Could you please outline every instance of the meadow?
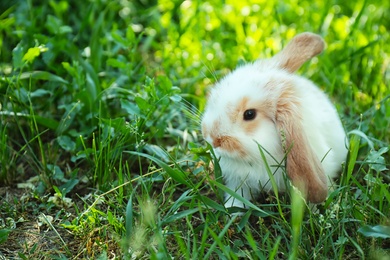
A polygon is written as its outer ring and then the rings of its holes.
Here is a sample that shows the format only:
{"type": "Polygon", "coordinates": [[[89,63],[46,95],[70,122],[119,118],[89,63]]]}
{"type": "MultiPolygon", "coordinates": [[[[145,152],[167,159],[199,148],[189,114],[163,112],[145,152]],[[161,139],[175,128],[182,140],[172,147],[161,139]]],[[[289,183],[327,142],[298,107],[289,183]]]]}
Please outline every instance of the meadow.
{"type": "Polygon", "coordinates": [[[228,1],[104,0],[69,1],[59,0],[2,0],[0,4],[0,259],[379,259],[390,259],[390,87],[390,2],[369,0],[294,1],[258,0],[228,1]],[[337,108],[349,138],[349,154],[337,183],[326,201],[314,209],[296,196],[295,192],[263,194],[239,218],[223,206],[223,193],[228,192],[238,199],[243,199],[225,187],[211,148],[202,138],[199,122],[207,100],[207,93],[213,84],[238,65],[274,55],[295,35],[306,30],[322,35],[327,45],[323,53],[304,65],[298,72],[316,83],[330,98],[337,108]]]}

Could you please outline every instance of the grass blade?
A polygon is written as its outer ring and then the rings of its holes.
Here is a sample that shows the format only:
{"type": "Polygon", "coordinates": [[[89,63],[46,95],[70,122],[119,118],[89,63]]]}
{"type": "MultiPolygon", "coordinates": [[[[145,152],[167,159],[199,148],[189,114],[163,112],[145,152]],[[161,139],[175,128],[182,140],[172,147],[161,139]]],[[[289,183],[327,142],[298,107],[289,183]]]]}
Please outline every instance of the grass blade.
{"type": "Polygon", "coordinates": [[[30,72],[25,72],[20,75],[20,79],[33,79],[44,80],[62,83],[65,84],[69,84],[69,82],[58,76],[46,71],[34,71],[30,72]]]}
{"type": "Polygon", "coordinates": [[[358,233],[359,232],[365,236],[368,237],[378,238],[382,238],[387,239],[385,238],[390,238],[390,226],[379,225],[373,226],[367,225],[358,229],[358,233]]]}
{"type": "Polygon", "coordinates": [[[292,187],[291,191],[292,195],[291,212],[291,220],[292,240],[292,244],[291,246],[289,259],[291,260],[299,258],[298,257],[299,247],[301,240],[301,230],[305,206],[305,202],[299,191],[294,187],[292,187]]]}
{"type": "Polygon", "coordinates": [[[157,158],[147,154],[138,152],[130,151],[124,151],[127,153],[134,155],[140,156],[148,159],[154,162],[162,168],[172,179],[181,184],[183,184],[189,187],[193,186],[188,182],[186,177],[187,177],[185,172],[180,170],[176,170],[172,168],[164,162],[161,160],[157,158]]]}
{"type": "Polygon", "coordinates": [[[126,208],[126,224],[125,222],[126,230],[126,235],[127,239],[130,239],[133,232],[133,215],[132,198],[134,196],[130,195],[130,197],[127,203],[126,208]]]}
{"type": "Polygon", "coordinates": [[[210,247],[207,253],[204,258],[205,259],[210,259],[211,254],[213,253],[215,249],[218,244],[223,248],[224,246],[222,242],[221,241],[225,234],[233,223],[237,217],[237,215],[235,216],[233,216],[225,226],[218,236],[217,237],[214,231],[209,228],[209,231],[212,236],[213,234],[214,242],[210,247]]]}
{"type": "Polygon", "coordinates": [[[244,198],[237,193],[231,190],[224,185],[219,183],[219,182],[214,181],[213,184],[215,185],[223,191],[225,192],[234,198],[242,202],[250,208],[259,212],[261,217],[266,217],[273,216],[273,214],[265,211],[261,209],[252,203],[248,200],[244,198]]]}
{"type": "Polygon", "coordinates": [[[348,161],[347,167],[346,176],[342,176],[344,177],[342,180],[342,185],[349,185],[350,180],[353,173],[354,167],[356,163],[357,158],[360,145],[360,134],[357,134],[361,131],[357,132],[356,131],[354,132],[350,132],[353,134],[350,140],[350,144],[349,149],[347,163],[348,161]]]}

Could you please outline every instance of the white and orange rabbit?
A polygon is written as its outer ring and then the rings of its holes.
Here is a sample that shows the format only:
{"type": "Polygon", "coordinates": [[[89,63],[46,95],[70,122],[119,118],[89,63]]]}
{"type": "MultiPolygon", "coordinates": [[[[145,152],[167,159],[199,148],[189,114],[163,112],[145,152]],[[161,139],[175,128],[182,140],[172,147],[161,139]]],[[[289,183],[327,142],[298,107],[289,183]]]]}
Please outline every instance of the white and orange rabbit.
{"type": "MultiPolygon", "coordinates": [[[[259,60],[239,67],[216,84],[211,90],[202,120],[202,132],[206,141],[211,144],[218,158],[226,186],[247,199],[251,199],[261,191],[268,191],[272,189],[268,172],[260,152],[260,145],[264,150],[265,157],[280,191],[285,191],[286,187],[284,170],[293,185],[297,187],[309,202],[318,203],[325,201],[328,194],[328,187],[340,171],[342,163],[346,158],[347,153],[346,142],[346,135],[336,110],[325,94],[311,81],[293,73],[305,62],[324,50],[324,42],[320,36],[310,33],[302,33],[293,38],[281,52],[269,59],[259,60]],[[285,167],[279,167],[285,158],[285,167]]],[[[225,207],[244,207],[242,202],[226,195],[225,207]]]]}

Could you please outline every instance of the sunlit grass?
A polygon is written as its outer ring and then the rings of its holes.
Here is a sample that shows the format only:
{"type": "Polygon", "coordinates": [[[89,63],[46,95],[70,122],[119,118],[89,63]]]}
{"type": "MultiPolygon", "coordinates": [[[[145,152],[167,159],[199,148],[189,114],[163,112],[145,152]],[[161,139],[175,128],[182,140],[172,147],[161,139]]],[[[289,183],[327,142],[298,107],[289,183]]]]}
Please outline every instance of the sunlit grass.
{"type": "Polygon", "coordinates": [[[389,2],[301,1],[156,1],[48,1],[40,2],[29,0],[0,3],[0,183],[5,187],[0,189],[0,256],[43,259],[62,258],[111,259],[114,255],[119,258],[158,259],[317,259],[385,259],[389,257],[390,195],[389,191],[390,99],[390,64],[389,2]],[[223,185],[221,173],[210,149],[200,135],[199,119],[207,98],[207,89],[238,65],[274,55],[295,35],[305,30],[320,34],[328,44],[324,52],[297,72],[312,80],[325,91],[336,105],[350,139],[350,151],[341,176],[326,202],[314,208],[305,204],[295,192],[263,194],[257,201],[245,201],[249,208],[239,218],[223,207],[223,193],[227,192],[238,200],[243,198],[223,185]],[[41,214],[53,220],[46,228],[33,229],[41,214]],[[29,234],[33,233],[44,240],[27,240],[21,225],[29,225],[29,234]],[[42,247],[50,239],[58,242],[49,247],[42,247]],[[19,185],[33,190],[15,189],[19,185]]]}

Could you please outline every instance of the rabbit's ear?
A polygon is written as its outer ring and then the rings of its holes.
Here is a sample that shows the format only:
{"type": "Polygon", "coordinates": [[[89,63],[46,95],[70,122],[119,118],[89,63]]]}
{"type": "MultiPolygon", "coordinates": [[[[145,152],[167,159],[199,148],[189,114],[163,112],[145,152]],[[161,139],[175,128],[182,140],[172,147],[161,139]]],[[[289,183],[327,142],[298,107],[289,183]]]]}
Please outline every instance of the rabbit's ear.
{"type": "Polygon", "coordinates": [[[273,60],[277,61],[279,67],[287,70],[292,73],[299,69],[304,63],[313,57],[317,55],[323,51],[325,44],[322,38],[318,35],[309,32],[305,32],[297,35],[290,41],[284,49],[272,58],[273,60]]]}
{"type": "Polygon", "coordinates": [[[327,198],[328,190],[327,180],[322,166],[320,160],[310,146],[302,121],[302,113],[299,100],[294,96],[294,89],[291,83],[286,83],[285,87],[277,103],[276,115],[275,120],[276,126],[281,136],[283,147],[287,155],[287,159],[286,168],[287,174],[293,185],[299,189],[308,201],[315,203],[323,202],[327,198]]]}

